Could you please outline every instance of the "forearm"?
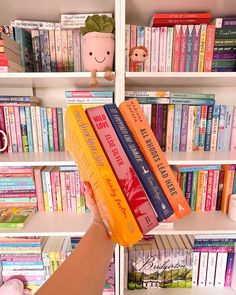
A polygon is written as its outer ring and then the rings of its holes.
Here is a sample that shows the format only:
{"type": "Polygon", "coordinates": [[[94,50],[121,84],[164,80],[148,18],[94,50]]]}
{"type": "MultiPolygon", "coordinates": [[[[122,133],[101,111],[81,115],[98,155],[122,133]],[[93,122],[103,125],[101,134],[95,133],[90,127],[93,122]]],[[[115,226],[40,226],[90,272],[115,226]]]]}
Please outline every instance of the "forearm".
{"type": "Polygon", "coordinates": [[[36,294],[39,295],[64,295],[68,294],[73,295],[101,295],[103,290],[105,279],[115,246],[115,243],[111,241],[103,224],[99,224],[93,223],[74,251],[51,277],[39,290],[36,294]]]}

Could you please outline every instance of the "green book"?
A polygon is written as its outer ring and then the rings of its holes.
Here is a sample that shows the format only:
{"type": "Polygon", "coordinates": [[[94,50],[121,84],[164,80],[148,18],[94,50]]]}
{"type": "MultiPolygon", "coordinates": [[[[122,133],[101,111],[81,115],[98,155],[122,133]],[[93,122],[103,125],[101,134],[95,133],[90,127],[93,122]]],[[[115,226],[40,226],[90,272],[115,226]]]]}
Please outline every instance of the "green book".
{"type": "Polygon", "coordinates": [[[58,128],[58,133],[59,145],[59,149],[60,151],[64,151],[64,134],[63,117],[63,112],[62,108],[57,108],[57,112],[58,128]]]}
{"type": "Polygon", "coordinates": [[[194,171],[193,173],[192,186],[191,192],[191,196],[190,200],[191,200],[190,206],[193,211],[197,210],[196,209],[196,199],[197,189],[198,175],[198,171],[194,171]]]}
{"type": "Polygon", "coordinates": [[[26,224],[30,218],[36,211],[36,209],[34,208],[2,208],[4,209],[0,209],[0,229],[7,228],[12,228],[16,229],[19,228],[23,228],[26,224]]]}
{"type": "Polygon", "coordinates": [[[52,111],[52,109],[51,108],[47,108],[47,119],[48,133],[49,149],[50,152],[53,152],[54,150],[54,143],[53,128],[52,111]]]}

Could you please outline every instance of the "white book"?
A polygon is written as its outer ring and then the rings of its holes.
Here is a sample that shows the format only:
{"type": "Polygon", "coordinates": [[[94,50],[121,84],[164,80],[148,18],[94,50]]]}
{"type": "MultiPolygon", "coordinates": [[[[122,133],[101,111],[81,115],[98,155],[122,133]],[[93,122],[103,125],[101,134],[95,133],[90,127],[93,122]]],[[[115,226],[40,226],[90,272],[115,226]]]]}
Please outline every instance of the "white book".
{"type": "Polygon", "coordinates": [[[128,255],[128,249],[126,248],[124,248],[124,279],[123,277],[124,290],[127,290],[128,288],[128,258],[129,260],[128,255]]]}
{"type": "Polygon", "coordinates": [[[36,118],[36,126],[37,130],[38,144],[38,150],[39,152],[43,152],[43,147],[42,130],[41,117],[40,106],[36,106],[35,108],[36,118]]]}
{"type": "Polygon", "coordinates": [[[173,135],[174,119],[174,105],[168,105],[168,112],[167,123],[167,127],[166,144],[166,151],[172,151],[172,145],[173,135]]]}
{"type": "Polygon", "coordinates": [[[125,29],[125,71],[129,72],[129,65],[130,59],[129,55],[130,51],[130,25],[128,24],[126,24],[125,29]]]}
{"type": "Polygon", "coordinates": [[[172,70],[172,64],[173,48],[174,32],[174,31],[173,27],[168,27],[167,32],[167,40],[166,57],[166,67],[165,71],[167,72],[171,72],[172,70]]]}
{"type": "Polygon", "coordinates": [[[32,128],[33,142],[34,152],[39,152],[38,143],[37,127],[36,120],[36,107],[34,106],[32,106],[30,107],[31,113],[32,128]]]}
{"type": "Polygon", "coordinates": [[[49,211],[53,211],[53,207],[52,194],[51,177],[51,171],[53,168],[52,166],[49,171],[46,172],[46,178],[47,194],[49,207],[49,211]]]}
{"type": "MultiPolygon", "coordinates": [[[[86,19],[88,16],[92,16],[93,14],[75,13],[76,14],[67,13],[65,14],[61,14],[60,16],[61,18],[61,22],[73,22],[80,23],[81,26],[84,26],[86,19]]],[[[101,12],[96,14],[101,15],[105,15],[109,17],[112,17],[112,13],[110,12],[101,12]]]]}
{"type": "Polygon", "coordinates": [[[145,46],[148,52],[148,54],[147,58],[144,63],[144,71],[146,72],[150,72],[151,70],[151,27],[146,26],[145,29],[145,46]]]}
{"type": "Polygon", "coordinates": [[[227,261],[228,253],[218,253],[217,256],[216,270],[215,277],[215,287],[224,287],[225,279],[225,274],[227,263],[227,261]]]}
{"type": "Polygon", "coordinates": [[[151,119],[152,115],[151,117],[152,109],[152,104],[141,104],[141,107],[144,113],[144,115],[147,120],[149,124],[150,127],[151,125],[151,119]]]}
{"type": "MultiPolygon", "coordinates": [[[[164,275],[165,267],[166,255],[166,251],[171,251],[166,249],[165,248],[162,241],[160,236],[155,236],[155,239],[157,247],[157,252],[152,266],[151,267],[151,273],[156,271],[157,273],[157,286],[163,286],[164,284],[164,275]]],[[[156,287],[154,284],[153,287],[156,287]]],[[[152,254],[155,255],[155,254],[156,253],[152,254]]]]}
{"type": "Polygon", "coordinates": [[[206,286],[208,287],[212,287],[214,286],[215,272],[217,257],[217,253],[215,252],[210,252],[208,256],[208,262],[207,271],[206,286]]]}
{"type": "Polygon", "coordinates": [[[200,252],[194,252],[193,255],[193,265],[192,280],[192,285],[193,287],[198,285],[198,272],[199,268],[200,256],[200,252]]]}
{"type": "Polygon", "coordinates": [[[226,109],[225,129],[224,139],[223,144],[223,151],[229,151],[230,145],[230,139],[231,135],[232,123],[234,107],[232,106],[227,106],[226,109]]]}
{"type": "Polygon", "coordinates": [[[200,255],[200,262],[199,269],[198,286],[201,287],[205,287],[206,281],[207,266],[208,262],[208,252],[201,252],[200,255]]]}
{"type": "Polygon", "coordinates": [[[151,43],[151,72],[158,72],[159,70],[159,55],[160,37],[160,28],[158,27],[152,27],[151,38],[152,38],[151,43]]]}
{"type": "Polygon", "coordinates": [[[159,71],[161,72],[165,72],[166,68],[166,56],[167,38],[167,27],[161,27],[160,30],[160,43],[159,60],[159,71]]]}
{"type": "Polygon", "coordinates": [[[191,152],[193,149],[193,132],[194,118],[195,106],[189,106],[189,111],[188,122],[187,139],[187,152],[191,152]]]}
{"type": "Polygon", "coordinates": [[[208,171],[204,171],[204,175],[203,186],[203,193],[201,203],[201,211],[204,212],[205,210],[206,199],[207,189],[208,173],[208,171]]]}

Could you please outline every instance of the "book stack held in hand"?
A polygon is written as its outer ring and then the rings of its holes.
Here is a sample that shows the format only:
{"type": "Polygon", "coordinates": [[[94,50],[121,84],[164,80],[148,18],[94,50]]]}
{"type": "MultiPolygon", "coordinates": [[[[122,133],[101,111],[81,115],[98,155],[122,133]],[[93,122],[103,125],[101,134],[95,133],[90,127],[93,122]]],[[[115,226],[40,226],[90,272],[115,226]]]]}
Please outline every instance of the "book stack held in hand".
{"type": "Polygon", "coordinates": [[[19,44],[4,33],[0,31],[0,73],[11,72],[25,72],[25,70],[23,66],[22,68],[21,62],[21,58],[19,44]]]}
{"type": "Polygon", "coordinates": [[[87,108],[86,113],[81,105],[68,106],[65,119],[66,135],[66,142],[67,148],[78,164],[82,179],[89,182],[93,188],[96,201],[101,215],[112,239],[121,245],[129,246],[135,243],[147,233],[157,226],[159,222],[179,219],[189,214],[191,210],[172,172],[151,129],[146,120],[137,100],[133,99],[124,102],[118,107],[114,104],[109,104],[92,108],[87,108]]]}

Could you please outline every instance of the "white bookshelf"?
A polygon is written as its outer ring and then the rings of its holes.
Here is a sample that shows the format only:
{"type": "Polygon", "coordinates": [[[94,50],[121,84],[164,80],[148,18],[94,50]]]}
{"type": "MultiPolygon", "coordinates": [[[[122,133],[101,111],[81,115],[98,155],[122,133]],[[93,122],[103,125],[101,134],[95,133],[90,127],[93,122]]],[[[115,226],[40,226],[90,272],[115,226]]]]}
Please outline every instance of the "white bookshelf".
{"type": "MultiPolygon", "coordinates": [[[[132,0],[103,0],[99,1],[91,0],[40,0],[40,10],[38,0],[25,0],[23,6],[20,0],[1,0],[0,22],[8,24],[11,19],[26,19],[52,21],[58,21],[60,13],[79,12],[83,13],[106,12],[113,12],[116,20],[116,41],[115,70],[116,80],[112,82],[105,81],[102,73],[98,73],[99,90],[104,89],[114,91],[116,104],[123,102],[125,89],[154,89],[183,91],[207,93],[216,93],[216,101],[220,104],[236,104],[236,73],[135,73],[125,72],[125,23],[148,25],[153,12],[184,11],[211,11],[213,16],[230,15],[236,15],[236,9],[235,0],[174,0],[170,1],[162,0],[157,1],[153,0],[148,1],[132,0]]],[[[64,90],[89,89],[90,73],[9,73],[0,75],[0,91],[4,88],[4,95],[10,89],[23,95],[24,91],[33,89],[33,93],[42,99],[42,105],[49,106],[65,106],[64,90]]],[[[64,212],[37,212],[31,219],[24,229],[0,231],[0,236],[32,236],[37,235],[42,236],[46,235],[61,236],[83,236],[91,222],[91,214],[80,214],[64,212]]],[[[220,212],[200,213],[194,212],[186,218],[175,223],[173,229],[156,228],[150,233],[155,234],[184,234],[236,233],[236,224],[229,220],[227,216],[220,212]]],[[[232,288],[204,288],[182,289],[160,289],[129,291],[124,291],[123,279],[124,261],[123,248],[117,248],[116,255],[117,260],[116,269],[116,295],[152,295],[156,294],[165,295],[199,295],[203,293],[207,295],[233,295],[236,291],[236,277],[235,273],[232,288]]],[[[0,154],[0,166],[46,166],[71,165],[75,164],[67,152],[35,153],[0,154]]],[[[174,165],[215,164],[236,164],[236,153],[230,152],[201,152],[179,153],[167,152],[166,156],[169,164],[174,165]]],[[[236,273],[236,265],[233,272],[236,273]]]]}

